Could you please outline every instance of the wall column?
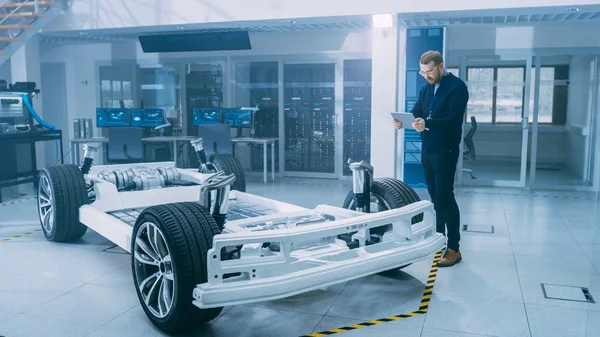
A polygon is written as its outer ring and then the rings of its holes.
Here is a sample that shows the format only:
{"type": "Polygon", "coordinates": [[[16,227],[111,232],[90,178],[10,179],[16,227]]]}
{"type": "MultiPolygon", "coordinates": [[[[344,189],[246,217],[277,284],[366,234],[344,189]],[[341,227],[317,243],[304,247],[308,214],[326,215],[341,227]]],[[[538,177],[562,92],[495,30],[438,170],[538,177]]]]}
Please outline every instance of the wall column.
{"type": "Polygon", "coordinates": [[[398,83],[403,81],[399,81],[400,72],[399,53],[399,37],[405,34],[404,29],[399,29],[394,18],[394,28],[372,28],[372,112],[371,143],[371,163],[375,169],[374,177],[396,177],[397,157],[398,156],[397,147],[398,133],[393,126],[391,113],[398,110],[398,83]]]}
{"type": "MultiPolygon", "coordinates": [[[[36,82],[36,88],[41,89],[41,74],[39,40],[38,36],[33,36],[29,41],[13,54],[10,59],[11,69],[11,83],[22,82],[36,82]]],[[[37,142],[36,147],[37,169],[43,168],[46,164],[45,155],[45,149],[50,146],[55,147],[54,142],[37,142]]],[[[36,113],[43,118],[42,100],[43,96],[43,90],[31,102],[36,113]]]]}

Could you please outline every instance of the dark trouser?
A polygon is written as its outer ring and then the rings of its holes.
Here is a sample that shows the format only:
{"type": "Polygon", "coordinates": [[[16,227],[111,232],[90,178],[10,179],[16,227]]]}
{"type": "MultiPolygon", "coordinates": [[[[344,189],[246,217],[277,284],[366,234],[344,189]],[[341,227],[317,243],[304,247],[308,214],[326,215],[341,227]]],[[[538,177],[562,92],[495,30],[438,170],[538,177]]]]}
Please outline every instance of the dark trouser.
{"type": "Polygon", "coordinates": [[[445,234],[447,227],[447,248],[459,251],[460,231],[460,212],[454,194],[454,178],[459,154],[457,149],[444,152],[433,152],[429,153],[423,152],[421,158],[428,190],[436,212],[436,218],[437,232],[445,234]]]}

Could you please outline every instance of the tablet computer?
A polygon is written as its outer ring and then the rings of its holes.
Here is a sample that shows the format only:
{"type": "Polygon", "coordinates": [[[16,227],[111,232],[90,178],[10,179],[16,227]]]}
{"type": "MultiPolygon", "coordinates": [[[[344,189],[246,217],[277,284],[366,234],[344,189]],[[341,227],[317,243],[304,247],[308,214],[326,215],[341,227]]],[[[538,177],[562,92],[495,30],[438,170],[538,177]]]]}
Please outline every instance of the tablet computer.
{"type": "Polygon", "coordinates": [[[412,113],[400,112],[392,112],[391,114],[394,119],[399,121],[403,123],[402,124],[404,128],[408,128],[412,127],[412,123],[414,122],[415,118],[413,114],[412,113]]]}

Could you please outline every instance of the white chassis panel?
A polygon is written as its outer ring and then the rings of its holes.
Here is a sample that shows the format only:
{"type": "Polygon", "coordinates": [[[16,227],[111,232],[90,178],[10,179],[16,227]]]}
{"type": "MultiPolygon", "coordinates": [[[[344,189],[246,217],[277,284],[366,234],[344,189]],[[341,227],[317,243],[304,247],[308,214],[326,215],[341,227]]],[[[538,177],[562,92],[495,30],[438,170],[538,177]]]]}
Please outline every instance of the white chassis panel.
{"type": "MultiPolygon", "coordinates": [[[[409,264],[433,255],[445,246],[445,237],[435,231],[435,212],[430,201],[423,201],[398,209],[369,214],[323,205],[312,210],[246,193],[231,191],[229,200],[235,200],[269,209],[274,214],[227,222],[223,233],[214,237],[213,247],[207,254],[208,283],[198,284],[193,294],[194,304],[201,308],[217,307],[278,299],[321,288],[409,264]],[[389,224],[392,228],[383,237],[380,243],[366,246],[364,241],[369,229],[389,224]],[[240,259],[222,261],[219,254],[222,248],[242,246],[240,259]],[[337,239],[339,234],[355,232],[354,238],[360,242],[360,248],[349,249],[344,241],[337,239]],[[411,226],[411,218],[420,213],[424,214],[423,221],[411,226]],[[280,249],[272,250],[265,243],[275,243],[280,249]],[[302,220],[319,219],[322,221],[302,224],[302,220]],[[269,229],[274,224],[283,224],[283,228],[269,229]]],[[[119,192],[114,184],[97,178],[99,171],[123,169],[139,165],[125,165],[95,166],[87,177],[95,182],[96,202],[80,207],[80,221],[131,254],[132,225],[108,213],[122,210],[139,209],[155,205],[199,200],[200,186],[191,186],[124,192],[119,192]]],[[[191,170],[177,169],[186,180],[202,184],[210,176],[191,170]]],[[[143,164],[146,168],[173,167],[173,162],[143,164]]]]}

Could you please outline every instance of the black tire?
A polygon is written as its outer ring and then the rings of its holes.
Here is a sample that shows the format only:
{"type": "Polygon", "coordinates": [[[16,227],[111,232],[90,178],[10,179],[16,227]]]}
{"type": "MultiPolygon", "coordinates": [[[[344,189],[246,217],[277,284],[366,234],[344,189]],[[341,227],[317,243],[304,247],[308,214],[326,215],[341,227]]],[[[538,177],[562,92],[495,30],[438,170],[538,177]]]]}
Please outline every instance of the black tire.
{"type": "Polygon", "coordinates": [[[214,154],[210,156],[209,161],[214,167],[218,171],[222,171],[226,174],[235,174],[235,180],[231,188],[238,191],[246,192],[246,181],[244,172],[242,167],[238,160],[233,155],[229,154],[214,154]]]}
{"type": "Polygon", "coordinates": [[[214,319],[219,315],[223,308],[201,309],[192,304],[195,285],[207,282],[207,251],[212,248],[213,236],[219,234],[220,230],[209,212],[202,206],[196,203],[185,202],[154,206],[147,208],[138,216],[133,231],[131,246],[132,271],[137,295],[141,305],[147,316],[156,327],[169,334],[187,331],[195,328],[214,319]],[[160,241],[163,248],[166,243],[172,265],[171,269],[174,288],[172,294],[172,305],[169,311],[161,317],[153,312],[146,304],[140,290],[141,278],[150,275],[159,270],[167,275],[166,263],[158,267],[143,263],[138,260],[140,249],[136,245],[136,237],[147,235],[147,231],[151,224],[160,230],[164,241],[160,241]]]}
{"type": "MultiPolygon", "coordinates": [[[[378,210],[379,211],[384,210],[389,207],[389,209],[397,209],[421,200],[417,193],[408,185],[398,179],[390,178],[379,178],[374,180],[371,189],[371,195],[377,198],[381,205],[386,206],[385,208],[378,210]]],[[[344,201],[343,208],[348,209],[356,209],[355,205],[353,205],[353,199],[354,195],[353,191],[350,191],[344,201]]],[[[413,218],[411,223],[414,224],[423,220],[423,214],[419,214],[413,218]]],[[[370,212],[375,212],[372,208],[370,212]]]]}
{"type": "Polygon", "coordinates": [[[89,204],[89,200],[86,183],[82,172],[77,165],[62,165],[50,166],[40,170],[38,185],[37,201],[38,203],[38,212],[43,233],[48,240],[58,242],[66,242],[75,240],[80,238],[87,232],[87,227],[79,222],[79,208],[84,205],[89,204]],[[46,202],[49,193],[50,194],[52,214],[49,216],[52,221],[52,226],[48,226],[48,222],[44,223],[43,210],[48,210],[47,206],[42,207],[46,202]]]}
{"type": "MultiPolygon", "coordinates": [[[[371,196],[376,197],[379,202],[380,209],[375,211],[372,208],[370,213],[382,211],[389,209],[396,209],[420,201],[420,198],[416,192],[410,186],[399,180],[394,178],[379,178],[374,180],[371,189],[371,196]]],[[[344,201],[343,208],[355,210],[357,206],[353,205],[354,194],[351,189],[344,201]]],[[[377,233],[382,235],[385,231],[387,226],[380,227],[372,228],[371,233],[377,233]]],[[[422,213],[415,216],[411,219],[411,225],[417,223],[423,220],[423,215],[422,213]]],[[[411,265],[409,264],[397,268],[401,269],[411,265]]],[[[382,274],[385,274],[390,271],[386,271],[382,274]]]]}

